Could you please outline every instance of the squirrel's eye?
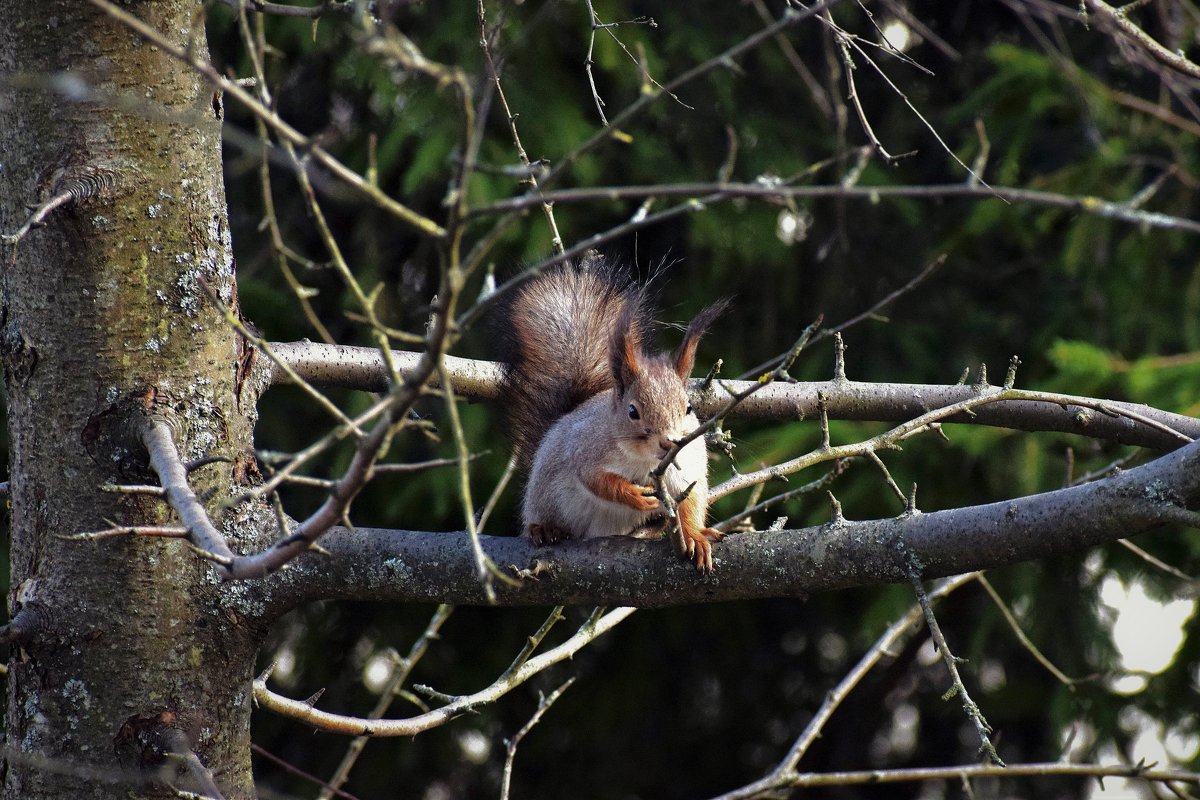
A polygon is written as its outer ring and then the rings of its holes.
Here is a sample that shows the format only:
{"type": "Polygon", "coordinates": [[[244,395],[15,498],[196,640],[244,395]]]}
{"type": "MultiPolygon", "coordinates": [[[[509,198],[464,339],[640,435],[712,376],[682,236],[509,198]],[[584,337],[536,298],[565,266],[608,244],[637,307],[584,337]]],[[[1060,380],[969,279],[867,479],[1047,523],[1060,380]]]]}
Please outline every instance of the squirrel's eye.
{"type": "Polygon", "coordinates": [[[637,408],[633,403],[628,406],[628,412],[630,420],[640,420],[640,414],[637,408]]]}
{"type": "Polygon", "coordinates": [[[693,408],[692,404],[688,401],[686,408],[685,415],[691,415],[693,412],[693,408]]]}

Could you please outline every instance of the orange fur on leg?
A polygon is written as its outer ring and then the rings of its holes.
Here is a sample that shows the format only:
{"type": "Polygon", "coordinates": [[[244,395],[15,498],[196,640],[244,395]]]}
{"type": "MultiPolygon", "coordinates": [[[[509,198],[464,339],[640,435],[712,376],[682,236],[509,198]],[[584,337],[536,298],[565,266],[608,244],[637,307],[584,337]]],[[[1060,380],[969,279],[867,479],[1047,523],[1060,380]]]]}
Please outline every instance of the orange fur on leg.
{"type": "Polygon", "coordinates": [[[650,486],[639,485],[611,472],[603,471],[586,481],[587,488],[596,495],[606,500],[622,504],[640,511],[650,511],[660,508],[661,504],[654,495],[655,489],[650,486]]]}
{"type": "Polygon", "coordinates": [[[705,527],[706,508],[694,493],[689,493],[679,505],[678,515],[687,550],[687,555],[693,558],[697,570],[712,574],[713,567],[711,542],[719,541],[724,535],[716,529],[705,527]]]}

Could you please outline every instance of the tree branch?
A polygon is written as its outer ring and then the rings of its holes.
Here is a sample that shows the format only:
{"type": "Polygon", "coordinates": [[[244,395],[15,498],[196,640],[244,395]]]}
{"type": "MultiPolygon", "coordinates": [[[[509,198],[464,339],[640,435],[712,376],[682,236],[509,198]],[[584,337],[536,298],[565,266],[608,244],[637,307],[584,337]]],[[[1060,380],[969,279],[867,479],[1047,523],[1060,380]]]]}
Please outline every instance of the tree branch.
{"type": "MultiPolygon", "coordinates": [[[[968,385],[894,384],[836,380],[824,382],[770,383],[748,396],[733,409],[732,416],[752,419],[794,421],[817,419],[820,394],[825,396],[830,419],[900,422],[978,396],[978,388],[968,385]]],[[[942,422],[986,425],[1020,430],[1072,433],[1125,444],[1168,450],[1178,447],[1183,441],[1169,431],[1200,439],[1200,420],[1138,404],[1057,395],[1068,403],[1008,400],[975,408],[972,415],[958,414],[942,422]],[[1090,411],[1100,404],[1117,412],[1119,416],[1090,411]],[[1171,430],[1159,429],[1144,423],[1139,416],[1171,430]],[[1083,405],[1071,405],[1072,398],[1083,405]]],[[[367,391],[386,391],[389,375],[378,349],[307,342],[271,343],[275,355],[315,386],[351,388],[367,391]]],[[[457,395],[474,400],[497,400],[502,368],[498,363],[445,356],[446,369],[457,395]]],[[[692,400],[700,417],[709,418],[723,409],[737,395],[758,384],[746,381],[711,382],[709,391],[700,391],[701,379],[692,384],[692,400]]],[[[421,359],[417,352],[393,351],[393,359],[402,376],[409,376],[421,359]]],[[[272,385],[287,383],[288,377],[278,368],[271,375],[272,385]]]]}
{"type": "Polygon", "coordinates": [[[160,419],[151,419],[146,424],[140,436],[149,456],[151,465],[160,480],[168,504],[173,508],[188,532],[189,541],[217,564],[219,568],[226,568],[233,563],[235,556],[229,547],[223,534],[216,530],[207,512],[191,488],[170,427],[160,419]]]}
{"type": "MultiPolygon", "coordinates": [[[[663,543],[612,537],[539,548],[520,537],[480,537],[481,545],[491,560],[526,578],[521,586],[496,585],[496,603],[508,606],[569,604],[659,606],[753,598],[796,596],[846,587],[910,581],[909,558],[920,564],[925,579],[1073,552],[1140,533],[1174,520],[1181,503],[1200,503],[1200,442],[1195,442],[1142,466],[1088,484],[990,504],[869,521],[838,520],[815,528],[730,535],[714,551],[717,568],[714,577],[697,576],[689,565],[675,560],[663,543]]],[[[477,605],[486,601],[466,534],[357,528],[333,530],[321,541],[329,556],[306,553],[285,572],[274,576],[268,593],[278,601],[267,613],[280,614],[299,604],[320,599],[364,599],[389,602],[446,602],[477,605]]]]}
{"type": "MultiPolygon", "coordinates": [[[[885,770],[867,770],[854,772],[807,773],[795,775],[781,785],[794,789],[824,786],[844,787],[848,786],[925,781],[962,781],[984,777],[1002,778],[1068,776],[1097,779],[1108,777],[1122,777],[1160,783],[1200,783],[1200,773],[1183,770],[1155,769],[1143,764],[1131,765],[1079,764],[1052,762],[1001,766],[989,764],[972,764],[956,766],[885,770]]],[[[739,791],[720,796],[712,800],[740,800],[752,798],[778,797],[778,787],[773,787],[772,793],[744,794],[739,791]]]]}
{"type": "Polygon", "coordinates": [[[1108,200],[1093,196],[1074,196],[1038,190],[984,185],[964,182],[950,184],[882,186],[813,185],[793,186],[756,183],[694,183],[642,186],[617,186],[546,190],[535,196],[526,194],[474,208],[471,216],[482,216],[523,210],[544,202],[555,204],[592,201],[638,200],[666,197],[705,197],[708,204],[719,199],[754,198],[772,201],[821,198],[838,198],[864,200],[874,203],[883,198],[945,199],[954,198],[990,200],[1066,209],[1144,226],[1183,230],[1195,234],[1200,233],[1200,221],[1138,209],[1126,202],[1108,200]]]}
{"type": "MultiPolygon", "coordinates": [[[[916,624],[923,615],[923,607],[918,603],[889,626],[870,648],[832,690],[828,691],[823,702],[782,760],[769,774],[750,784],[721,795],[718,800],[748,800],[759,797],[770,796],[772,792],[789,785],[801,774],[796,769],[799,762],[819,738],[825,726],[842,703],[859,684],[884,658],[898,651],[899,647],[917,631],[916,624]]],[[[927,594],[929,601],[936,602],[979,576],[981,573],[968,573],[944,580],[927,594]]]]}
{"type": "Polygon", "coordinates": [[[1200,65],[1190,60],[1180,52],[1174,52],[1160,43],[1129,19],[1123,9],[1114,7],[1101,0],[1084,0],[1087,9],[1105,22],[1105,27],[1115,28],[1135,43],[1160,63],[1193,79],[1200,79],[1200,65]]]}
{"type": "MultiPolygon", "coordinates": [[[[508,670],[487,687],[475,693],[454,698],[444,706],[408,719],[372,720],[319,711],[306,702],[287,699],[266,688],[266,676],[261,676],[254,681],[254,698],[260,706],[279,714],[330,732],[377,736],[412,736],[439,726],[481,705],[492,702],[551,666],[572,657],[582,648],[609,631],[634,612],[634,608],[618,608],[603,614],[595,613],[576,633],[559,645],[508,670]]],[[[474,583],[482,591],[477,578],[474,583]]]]}
{"type": "Polygon", "coordinates": [[[223,4],[237,11],[243,8],[264,14],[270,15],[316,19],[329,14],[348,14],[354,11],[354,3],[349,0],[338,2],[334,0],[327,0],[316,6],[297,6],[263,0],[220,0],[223,4]]]}

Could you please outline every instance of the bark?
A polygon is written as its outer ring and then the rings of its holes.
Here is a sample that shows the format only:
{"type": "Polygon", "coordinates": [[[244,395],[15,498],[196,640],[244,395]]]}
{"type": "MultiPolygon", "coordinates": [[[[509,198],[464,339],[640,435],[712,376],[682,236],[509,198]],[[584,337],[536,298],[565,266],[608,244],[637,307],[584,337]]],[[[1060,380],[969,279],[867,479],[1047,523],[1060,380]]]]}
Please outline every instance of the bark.
{"type": "MultiPolygon", "coordinates": [[[[975,398],[983,391],[976,385],[893,384],[842,380],[819,382],[778,382],[764,386],[738,405],[731,416],[778,421],[817,420],[819,399],[824,396],[829,419],[904,422],[932,410],[975,398]]],[[[945,418],[946,423],[977,424],[1021,430],[1072,433],[1119,443],[1168,450],[1180,447],[1185,437],[1200,438],[1200,420],[1138,404],[1105,400],[1104,405],[1118,413],[1103,413],[1081,405],[1023,400],[1013,400],[977,407],[970,413],[945,418]],[[1135,417],[1147,418],[1163,428],[1151,427],[1135,417]]],[[[387,391],[388,373],[378,349],[304,342],[271,342],[271,354],[317,387],[341,387],[377,392],[387,391]]],[[[503,367],[495,362],[446,357],[446,370],[458,396],[475,400],[498,400],[503,367]]],[[[715,381],[709,389],[702,388],[703,380],[692,380],[692,400],[701,419],[723,412],[733,395],[754,385],[745,381],[715,381]]],[[[393,351],[393,359],[403,374],[412,370],[419,359],[419,353],[393,351]]],[[[274,386],[291,382],[285,371],[273,364],[267,381],[274,386]]],[[[1087,403],[1091,398],[1074,398],[1087,403]]]]}
{"type": "MultiPolygon", "coordinates": [[[[1093,483],[990,504],[864,522],[839,519],[814,528],[729,535],[714,547],[715,574],[699,576],[690,562],[678,559],[667,543],[612,537],[535,548],[526,538],[481,536],[482,549],[501,570],[522,579],[517,587],[495,582],[496,603],[516,606],[566,604],[653,607],[754,598],[795,597],[841,588],[909,581],[915,573],[927,579],[1074,552],[1173,523],[1196,525],[1200,518],[1193,509],[1200,503],[1200,442],[1194,442],[1148,464],[1093,483]]],[[[271,613],[281,613],[298,603],[334,598],[405,602],[487,603],[466,532],[440,533],[359,528],[335,530],[320,541],[328,555],[304,554],[290,569],[269,578],[271,613]]]]}
{"type": "MultiPolygon", "coordinates": [[[[29,215],[24,205],[65,193],[72,198],[19,242],[4,246],[2,345],[10,420],[12,529],[10,612],[21,615],[23,644],[9,654],[5,798],[175,797],[160,778],[163,771],[181,786],[192,786],[164,754],[189,742],[228,797],[253,797],[249,757],[250,684],[260,627],[255,623],[255,588],[218,586],[207,563],[175,541],[134,538],[97,547],[56,538],[106,525],[163,523],[169,516],[160,500],[101,491],[108,483],[153,482],[135,434],[147,413],[169,420],[185,459],[217,454],[231,460],[202,468],[192,476],[198,493],[224,497],[247,464],[253,408],[238,405],[239,342],[207,296],[209,289],[232,303],[235,293],[221,172],[219,98],[194,74],[87,5],[73,0],[0,0],[0,161],[0,232],[12,233],[29,215]]],[[[199,0],[125,3],[157,28],[205,53],[199,0]]]]}

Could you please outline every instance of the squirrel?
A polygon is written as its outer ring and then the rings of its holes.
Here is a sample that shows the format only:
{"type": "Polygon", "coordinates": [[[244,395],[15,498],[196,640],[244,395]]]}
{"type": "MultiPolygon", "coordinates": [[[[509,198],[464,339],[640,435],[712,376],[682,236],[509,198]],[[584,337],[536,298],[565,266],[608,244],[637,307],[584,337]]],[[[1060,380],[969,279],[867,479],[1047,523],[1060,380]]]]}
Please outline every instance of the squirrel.
{"type": "MultiPolygon", "coordinates": [[[[592,250],[576,265],[569,262],[538,275],[513,291],[500,316],[499,337],[504,348],[505,377],[502,395],[508,402],[508,422],[519,463],[528,473],[522,508],[523,534],[538,545],[616,535],[649,538],[663,533],[670,519],[651,482],[651,473],[677,442],[700,426],[685,389],[704,330],[727,306],[728,300],[709,305],[691,321],[677,350],[672,355],[647,353],[643,347],[652,321],[644,288],[592,250]]],[[[661,479],[661,489],[675,501],[685,557],[692,559],[700,572],[713,572],[712,546],[723,534],[705,525],[708,501],[707,450],[702,436],[681,448],[661,479]]]]}

